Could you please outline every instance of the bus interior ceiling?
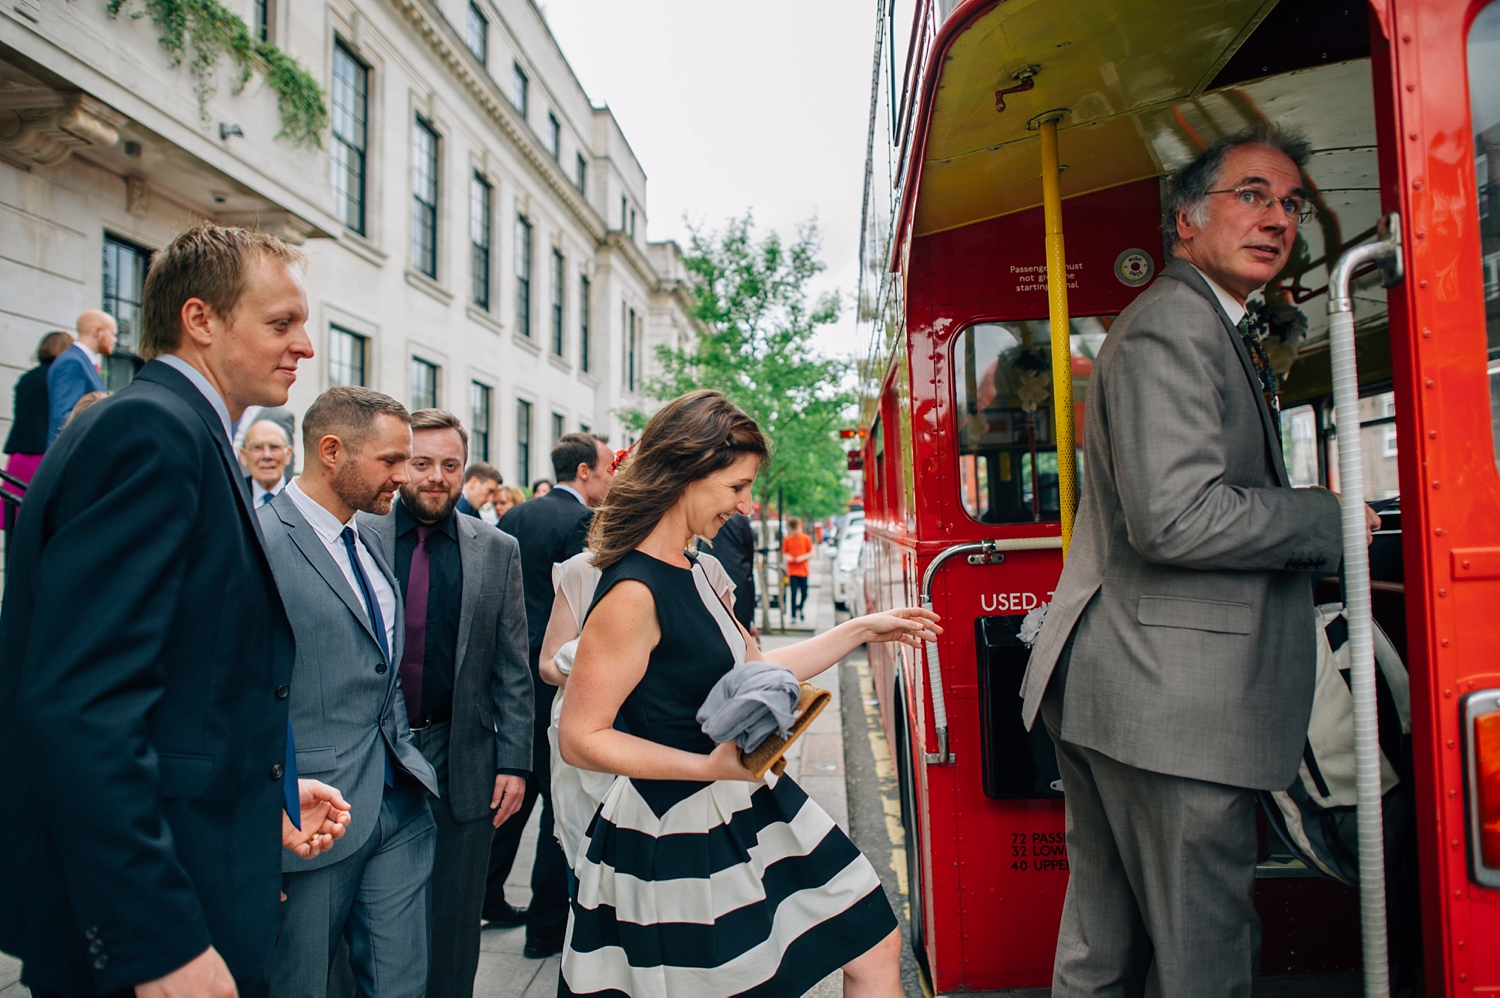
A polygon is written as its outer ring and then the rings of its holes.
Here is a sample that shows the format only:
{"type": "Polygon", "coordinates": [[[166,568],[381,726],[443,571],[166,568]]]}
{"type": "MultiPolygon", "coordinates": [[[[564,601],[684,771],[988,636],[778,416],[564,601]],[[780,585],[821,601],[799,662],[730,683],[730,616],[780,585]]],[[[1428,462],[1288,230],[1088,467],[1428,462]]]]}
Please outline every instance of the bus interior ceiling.
{"type": "MultiPolygon", "coordinates": [[[[1264,121],[1297,131],[1312,145],[1307,174],[1318,216],[1299,230],[1291,260],[1262,297],[1273,362],[1283,380],[1283,410],[1326,401],[1331,393],[1326,304],[1329,272],[1338,255],[1375,235],[1381,204],[1368,18],[1364,3],[1227,1],[1215,3],[1073,4],[1012,0],[978,12],[948,48],[931,106],[905,252],[905,354],[898,348],[880,410],[886,434],[903,408],[890,405],[893,390],[909,385],[919,491],[912,524],[923,555],[965,540],[1056,535],[1056,458],[1047,461],[1049,399],[1025,378],[1026,354],[1050,351],[1037,117],[1065,108],[1058,134],[1078,444],[1091,359],[1110,321],[1154,279],[1166,261],[1162,224],[1163,177],[1218,139],[1264,121]]],[[[1046,982],[1066,869],[1046,849],[1062,828],[1062,811],[1040,765],[1036,737],[1020,730],[1016,694],[1027,653],[1014,636],[1022,614],[1048,595],[1060,566],[1055,551],[1017,551],[998,569],[953,562],[933,581],[934,606],[975,627],[944,642],[952,741],[969,766],[904,766],[930,820],[930,867],[913,875],[940,876],[949,892],[915,917],[959,917],[964,928],[927,944],[962,947],[938,962],[963,968],[946,983],[963,988],[1035,987],[1046,982]],[[950,794],[963,800],[962,817],[935,801],[950,794]],[[936,872],[940,861],[959,868],[951,877],[936,872]]],[[[1263,974],[1334,975],[1292,993],[1342,993],[1360,962],[1356,891],[1298,870],[1263,828],[1257,903],[1264,921],[1263,974]]],[[[1386,297],[1376,273],[1365,273],[1353,283],[1361,392],[1384,391],[1392,380],[1386,297]]],[[[891,661],[877,670],[906,686],[913,708],[924,704],[925,675],[891,661]]],[[[915,746],[932,745],[927,710],[899,719],[915,746]]],[[[1322,448],[1332,427],[1320,408],[1313,469],[1325,484],[1329,469],[1322,448]]],[[[876,574],[895,576],[911,568],[892,563],[876,574]]],[[[882,466],[880,488],[896,485],[882,466]]]]}

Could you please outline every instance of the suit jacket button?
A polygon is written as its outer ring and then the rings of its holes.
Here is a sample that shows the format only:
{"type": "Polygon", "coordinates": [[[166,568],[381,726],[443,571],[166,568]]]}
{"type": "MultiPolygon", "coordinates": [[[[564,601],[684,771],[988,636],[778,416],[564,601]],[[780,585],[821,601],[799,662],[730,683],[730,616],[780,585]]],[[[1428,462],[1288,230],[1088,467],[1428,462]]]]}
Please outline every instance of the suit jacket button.
{"type": "Polygon", "coordinates": [[[101,953],[96,956],[93,962],[94,969],[103,970],[107,965],[109,960],[107,954],[101,953]]]}
{"type": "Polygon", "coordinates": [[[97,955],[102,948],[102,943],[96,939],[89,944],[88,951],[90,955],[97,955]]]}
{"type": "Polygon", "coordinates": [[[90,926],[84,933],[86,939],[92,941],[98,937],[99,931],[97,926],[90,926]]]}
{"type": "Polygon", "coordinates": [[[387,664],[384,662],[380,662],[375,667],[376,674],[383,674],[387,672],[387,664]]]}
{"type": "Polygon", "coordinates": [[[289,695],[289,686],[284,684],[277,687],[275,693],[276,699],[286,699],[289,695]]]}
{"type": "Polygon", "coordinates": [[[284,765],[280,763],[276,763],[270,769],[270,779],[274,780],[278,780],[282,778],[284,774],[284,765]]]}

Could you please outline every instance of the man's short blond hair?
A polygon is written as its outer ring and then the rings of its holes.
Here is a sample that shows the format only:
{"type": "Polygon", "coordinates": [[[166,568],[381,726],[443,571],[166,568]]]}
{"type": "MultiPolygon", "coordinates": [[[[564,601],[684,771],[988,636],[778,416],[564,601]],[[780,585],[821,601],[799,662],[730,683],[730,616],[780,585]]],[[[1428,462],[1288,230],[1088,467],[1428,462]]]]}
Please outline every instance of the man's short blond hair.
{"type": "Polygon", "coordinates": [[[181,314],[184,304],[193,297],[204,301],[221,319],[230,316],[246,289],[248,264],[257,254],[290,265],[300,265],[305,259],[301,252],[274,235],[256,230],[203,223],[179,235],[171,244],[153,255],[143,290],[139,352],[146,360],[177,350],[182,336],[181,314]]]}

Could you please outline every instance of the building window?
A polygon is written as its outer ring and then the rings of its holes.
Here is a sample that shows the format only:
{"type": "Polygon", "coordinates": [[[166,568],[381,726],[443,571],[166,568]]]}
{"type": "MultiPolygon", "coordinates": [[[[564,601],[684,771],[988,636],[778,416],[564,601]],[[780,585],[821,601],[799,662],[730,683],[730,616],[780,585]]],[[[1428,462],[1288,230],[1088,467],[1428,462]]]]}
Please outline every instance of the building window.
{"type": "Polygon", "coordinates": [[[488,21],[477,5],[471,0],[468,6],[466,28],[466,44],[475,57],[482,65],[487,63],[487,41],[488,21]]]}
{"type": "Polygon", "coordinates": [[[634,239],[636,235],[636,211],[632,208],[629,214],[629,234],[632,239],[634,239]]]}
{"type": "Polygon", "coordinates": [[[490,458],[490,444],[492,401],[493,391],[491,387],[479,382],[471,382],[470,401],[471,416],[470,435],[470,447],[471,459],[488,462],[490,458]]]}
{"type": "Polygon", "coordinates": [[[621,208],[621,221],[620,228],[623,232],[627,226],[628,208],[628,204],[626,196],[622,195],[620,200],[621,208]]]}
{"type": "Polygon", "coordinates": [[[552,255],[551,308],[551,324],[552,352],[561,358],[564,354],[564,329],[563,324],[564,302],[564,258],[562,252],[554,248],[552,255]]]}
{"type": "Polygon", "coordinates": [[[517,331],[527,337],[531,337],[531,308],[532,224],[523,216],[517,215],[515,233],[516,247],[515,251],[517,286],[517,331]]]}
{"type": "Polygon", "coordinates": [[[417,115],[415,122],[412,153],[413,161],[412,183],[413,187],[413,262],[415,269],[430,277],[437,277],[437,223],[439,139],[437,134],[429,123],[417,115]]]}
{"type": "Polygon", "coordinates": [[[255,0],[254,7],[254,34],[257,40],[263,43],[270,42],[270,0],[255,0]]]}
{"type": "Polygon", "coordinates": [[[549,112],[548,117],[547,142],[547,150],[555,161],[560,158],[560,140],[561,126],[555,115],[549,112]]]}
{"type": "Polygon", "coordinates": [[[117,325],[117,356],[103,359],[107,386],[112,391],[122,387],[133,378],[134,367],[128,355],[135,355],[139,348],[139,326],[145,276],[150,260],[150,251],[105,233],[104,237],[102,266],[103,310],[115,318],[117,325]]]}
{"type": "Polygon", "coordinates": [[[492,187],[477,171],[471,180],[471,298],[474,305],[487,311],[490,307],[492,187]]]}
{"type": "Polygon", "coordinates": [[[556,413],[552,413],[551,418],[551,443],[554,448],[566,433],[565,420],[564,415],[556,413]]]}
{"type": "Polygon", "coordinates": [[[511,99],[514,106],[524,120],[527,116],[528,106],[528,95],[529,79],[518,63],[513,63],[513,70],[511,99]]]}
{"type": "Polygon", "coordinates": [[[587,165],[587,161],[583,154],[579,152],[576,156],[575,173],[575,186],[581,195],[586,195],[587,165]]]}
{"type": "Polygon", "coordinates": [[[579,296],[580,370],[586,372],[590,370],[590,303],[591,283],[588,277],[580,276],[579,296]]]}
{"type": "Polygon", "coordinates": [[[333,74],[331,100],[331,130],[330,169],[335,212],[346,227],[362,235],[367,227],[365,220],[368,70],[341,41],[336,41],[333,56],[333,74]]]}
{"type": "Polygon", "coordinates": [[[634,392],[636,388],[637,380],[638,348],[638,338],[636,334],[637,317],[634,309],[629,309],[626,330],[627,352],[627,390],[634,392]]]}
{"type": "Polygon", "coordinates": [[[414,357],[411,361],[410,370],[410,387],[411,407],[412,411],[437,407],[438,381],[439,368],[435,365],[414,357]]]}
{"type": "Polygon", "coordinates": [[[523,488],[531,481],[532,402],[517,399],[516,429],[517,437],[517,476],[523,488]]]}
{"type": "Polygon", "coordinates": [[[328,370],[330,386],[365,386],[368,348],[368,338],[336,326],[331,326],[329,336],[329,351],[328,370]]]}

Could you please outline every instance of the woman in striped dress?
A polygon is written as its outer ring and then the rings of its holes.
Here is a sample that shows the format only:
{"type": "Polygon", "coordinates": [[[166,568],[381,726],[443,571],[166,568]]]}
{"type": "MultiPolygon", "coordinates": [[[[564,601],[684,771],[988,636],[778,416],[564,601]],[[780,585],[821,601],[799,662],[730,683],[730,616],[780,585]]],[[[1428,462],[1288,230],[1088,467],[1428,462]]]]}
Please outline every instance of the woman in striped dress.
{"type": "Polygon", "coordinates": [[[559,995],[646,998],[782,998],[801,994],[842,966],[845,996],[896,998],[900,995],[896,922],[874,869],[838,827],[791,779],[756,781],[739,763],[734,742],[713,746],[694,717],[716,680],[745,657],[777,662],[804,680],[818,674],[865,641],[903,641],[916,645],[940,631],[929,611],[911,609],[859,618],[790,648],[762,654],[742,627],[713,613],[713,591],[687,551],[694,536],[713,537],[731,515],[751,509],[751,485],[768,448],[754,421],[718,392],[698,391],[669,402],[647,425],[630,464],[617,476],[591,528],[590,547],[602,575],[581,636],[559,726],[560,753],[571,766],[617,775],[574,860],[578,884],[563,955],[559,995]]]}

